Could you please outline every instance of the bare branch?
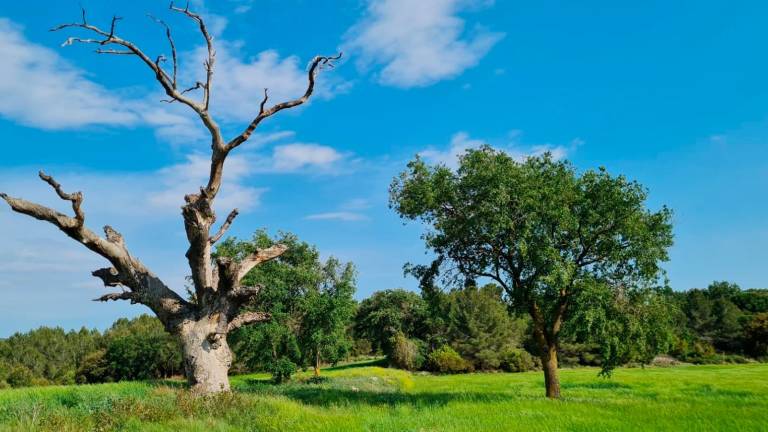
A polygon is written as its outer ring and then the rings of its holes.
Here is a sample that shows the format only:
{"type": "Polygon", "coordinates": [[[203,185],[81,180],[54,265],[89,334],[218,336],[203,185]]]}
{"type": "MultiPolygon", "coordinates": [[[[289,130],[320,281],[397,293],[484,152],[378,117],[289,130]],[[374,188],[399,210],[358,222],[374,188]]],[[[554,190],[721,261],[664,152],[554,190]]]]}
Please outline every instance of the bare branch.
{"type": "Polygon", "coordinates": [[[204,86],[204,84],[198,81],[195,85],[182,91],[181,94],[184,94],[191,91],[205,87],[204,86]]]}
{"type": "Polygon", "coordinates": [[[214,67],[215,57],[215,50],[213,46],[213,40],[202,17],[198,14],[194,13],[189,10],[189,3],[188,1],[184,9],[175,7],[173,1],[171,1],[170,6],[171,10],[181,13],[198,23],[200,31],[206,42],[208,56],[205,62],[206,74],[206,82],[203,87],[204,91],[203,100],[203,108],[207,111],[209,107],[210,93],[214,67]]]}
{"type": "Polygon", "coordinates": [[[212,245],[219,241],[229,228],[235,219],[239,215],[238,209],[233,209],[228,216],[216,234],[210,238],[210,244],[212,245]]]}
{"type": "Polygon", "coordinates": [[[123,236],[118,232],[108,225],[103,228],[107,241],[108,241],[124,249],[125,249],[125,244],[123,236]]]}
{"type": "Polygon", "coordinates": [[[113,287],[118,286],[125,285],[124,281],[120,277],[119,272],[113,267],[109,267],[96,270],[92,272],[93,276],[101,279],[105,287],[113,287]]]}
{"type": "Polygon", "coordinates": [[[133,52],[124,50],[104,49],[96,49],[94,52],[98,54],[103,54],[122,55],[136,55],[133,52]]]}
{"type": "Polygon", "coordinates": [[[233,298],[238,299],[240,303],[244,303],[254,298],[265,288],[261,285],[257,285],[255,286],[243,286],[236,289],[230,292],[229,296],[233,298]]]}
{"type": "Polygon", "coordinates": [[[50,176],[46,175],[43,171],[39,171],[39,176],[42,180],[49,184],[56,192],[59,197],[63,200],[69,201],[72,203],[72,207],[75,214],[75,219],[78,226],[82,226],[85,220],[85,216],[81,208],[83,198],[83,194],[80,192],[70,193],[72,194],[66,193],[62,190],[61,185],[50,176]]]}
{"type": "Polygon", "coordinates": [[[157,18],[150,14],[147,14],[148,17],[159,24],[165,28],[167,38],[171,49],[173,66],[172,79],[172,85],[174,89],[177,88],[177,72],[178,66],[177,53],[174,41],[172,37],[171,30],[169,26],[161,19],[157,18]]]}
{"type": "Polygon", "coordinates": [[[108,286],[124,285],[137,293],[141,293],[140,302],[148,306],[163,320],[170,320],[189,311],[189,304],[169,288],[138,260],[134,258],[128,253],[121,235],[109,227],[105,227],[106,239],[100,237],[83,225],[84,216],[80,208],[82,194],[66,194],[58,183],[49,176],[41,172],[41,178],[51,185],[61,198],[73,201],[77,218],[70,217],[42,205],[2,193],[0,197],[8,203],[12,210],[52,224],[70,237],[106,259],[112,264],[113,268],[97,270],[93,275],[100,278],[108,286]]]}
{"type": "Polygon", "coordinates": [[[282,110],[298,106],[306,102],[314,92],[316,74],[321,67],[332,67],[334,61],[339,60],[342,56],[342,52],[336,56],[318,56],[313,59],[308,70],[308,85],[304,95],[297,99],[277,104],[268,109],[264,109],[267,99],[267,93],[265,89],[265,98],[262,100],[260,112],[257,116],[242,133],[227,143],[226,150],[230,151],[249,139],[249,138],[262,120],[273,115],[282,110]]]}
{"type": "Polygon", "coordinates": [[[94,301],[106,302],[112,300],[116,301],[119,300],[130,300],[132,304],[138,302],[136,293],[127,291],[119,293],[112,293],[106,294],[100,297],[93,300],[94,301]]]}
{"type": "Polygon", "coordinates": [[[268,88],[264,88],[264,96],[260,105],[259,115],[260,113],[260,115],[264,113],[265,111],[265,106],[269,98],[268,93],[268,88]]]}
{"type": "MultiPolygon", "coordinates": [[[[222,141],[220,130],[218,126],[210,116],[208,112],[208,98],[207,89],[202,105],[187,97],[177,90],[175,79],[175,66],[173,77],[169,76],[160,65],[162,55],[154,61],[135,44],[116,35],[115,30],[116,23],[121,17],[113,17],[109,32],[88,23],[85,19],[80,23],[61,24],[51,29],[51,31],[57,31],[68,28],[82,28],[103,37],[103,39],[91,39],[71,37],[64,42],[63,46],[72,45],[76,43],[85,43],[103,45],[116,45],[121,46],[140,58],[144,64],[152,70],[157,80],[171,99],[182,103],[188,106],[197,113],[206,127],[210,132],[215,145],[219,146],[222,141]]],[[[103,54],[128,54],[121,50],[101,50],[103,54]]],[[[213,53],[212,46],[209,53],[213,53]]],[[[175,54],[175,45],[172,50],[175,54]]],[[[209,75],[213,74],[210,68],[209,75]]],[[[196,15],[202,21],[203,20],[196,15]]]]}
{"type": "Polygon", "coordinates": [[[230,332],[245,325],[263,322],[271,320],[271,314],[264,312],[245,312],[230,321],[228,325],[227,331],[230,332]]]}
{"type": "Polygon", "coordinates": [[[267,248],[258,250],[241,261],[238,274],[238,281],[242,280],[253,268],[262,263],[276,258],[280,256],[288,250],[288,246],[281,244],[277,244],[267,248]]]}

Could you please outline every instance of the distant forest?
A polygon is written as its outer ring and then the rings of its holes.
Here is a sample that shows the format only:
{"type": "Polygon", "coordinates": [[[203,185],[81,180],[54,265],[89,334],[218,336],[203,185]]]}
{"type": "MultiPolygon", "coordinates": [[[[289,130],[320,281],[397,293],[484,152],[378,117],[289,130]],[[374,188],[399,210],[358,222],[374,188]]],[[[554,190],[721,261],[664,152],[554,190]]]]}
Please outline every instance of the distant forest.
{"type": "MultiPolygon", "coordinates": [[[[447,292],[426,290],[420,294],[398,289],[377,292],[359,303],[352,300],[353,290],[345,290],[335,305],[352,304],[352,313],[339,314],[345,319],[343,335],[317,348],[318,334],[306,332],[312,309],[329,303],[301,301],[291,306],[274,300],[273,307],[282,309],[271,324],[243,328],[228,336],[235,355],[233,372],[269,371],[278,379],[287,379],[295,369],[316,366],[321,356],[324,365],[367,356],[382,356],[390,366],[414,370],[418,369],[444,373],[501,370],[516,372],[540,368],[536,344],[530,340],[529,317],[509,315],[500,290],[494,284],[447,292]]],[[[156,318],[144,315],[133,319],[119,319],[106,331],[82,329],[75,331],[43,327],[0,340],[0,388],[60,384],[105,382],[164,378],[183,374],[181,349],[178,341],[167,333],[156,318]]],[[[627,365],[651,363],[657,354],[667,354],[674,361],[697,363],[736,363],[768,360],[768,289],[743,289],[732,283],[715,281],[708,288],[683,291],[661,290],[669,332],[657,336],[667,338],[665,353],[626,352],[621,362],[627,365]]],[[[597,346],[580,340],[579,334],[566,334],[561,343],[561,366],[601,366],[604,354],[597,346]]]]}

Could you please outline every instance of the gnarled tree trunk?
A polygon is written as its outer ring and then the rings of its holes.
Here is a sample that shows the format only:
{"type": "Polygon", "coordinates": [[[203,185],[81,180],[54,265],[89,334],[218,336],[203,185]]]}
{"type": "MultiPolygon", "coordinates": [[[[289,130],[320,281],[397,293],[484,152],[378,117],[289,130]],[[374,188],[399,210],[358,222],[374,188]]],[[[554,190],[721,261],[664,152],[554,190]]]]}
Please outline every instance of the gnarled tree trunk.
{"type": "Polygon", "coordinates": [[[191,389],[194,393],[207,394],[231,390],[228,378],[228,373],[232,360],[232,354],[225,337],[214,340],[208,336],[215,333],[217,324],[208,319],[197,321],[189,321],[181,326],[179,336],[182,342],[184,367],[191,389]]]}
{"type": "Polygon", "coordinates": [[[87,22],[84,9],[81,23],[63,24],[52,29],[80,28],[94,34],[95,38],[70,37],[64,45],[79,43],[98,45],[97,53],[136,56],[148,67],[169,98],[167,102],[178,102],[193,110],[210,133],[212,153],[208,183],[197,191],[186,196],[182,213],[189,246],[186,256],[195,290],[195,301],[187,301],[167,286],[142,263],[128,251],[122,236],[110,226],[104,227],[104,238],[85,227],[85,215],[81,208],[83,193],[66,193],[52,177],[40,171],[40,178],[51,186],[61,199],[71,202],[74,218],[47,207],[0,193],[0,197],[15,211],[55,225],[64,233],[107,260],[111,266],[92,272],[108,287],[124,287],[123,291],[103,295],[97,301],[126,300],[148,306],[157,316],[168,331],[181,339],[186,375],[192,390],[199,395],[229,391],[228,372],[233,357],[226,340],[227,334],[240,326],[266,321],[271,317],[263,312],[243,312],[242,306],[254,299],[263,287],[242,286],[241,281],[255,266],[281,256],[287,248],[279,244],[253,253],[238,262],[225,258],[213,260],[211,252],[213,245],[222,238],[238,213],[234,209],[215,233],[211,232],[216,220],[214,202],[221,186],[225,161],[230,152],[248,140],[261,121],[280,111],[303,104],[313,94],[317,71],[341,57],[315,57],[309,65],[307,89],[301,97],[267,107],[268,97],[266,88],[257,115],[241,133],[228,141],[224,141],[219,127],[208,111],[215,58],[212,39],[201,16],[190,11],[188,7],[178,8],[171,3],[170,9],[186,16],[195,22],[205,40],[208,55],[205,63],[206,79],[185,90],[177,84],[177,55],[170,29],[162,20],[155,20],[164,27],[171,51],[172,71],[168,73],[162,65],[167,57],[159,56],[154,61],[133,43],[117,36],[115,32],[117,17],[113,18],[108,32],[87,22]],[[189,91],[202,90],[201,101],[191,99],[189,91]]]}

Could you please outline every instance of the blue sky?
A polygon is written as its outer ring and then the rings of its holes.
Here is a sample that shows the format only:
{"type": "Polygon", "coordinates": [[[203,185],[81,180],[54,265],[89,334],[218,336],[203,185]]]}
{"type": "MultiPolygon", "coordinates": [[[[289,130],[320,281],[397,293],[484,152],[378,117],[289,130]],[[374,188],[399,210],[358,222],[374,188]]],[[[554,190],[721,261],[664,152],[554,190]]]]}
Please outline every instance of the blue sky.
{"type": "MultiPolygon", "coordinates": [[[[306,63],[315,55],[345,51],[345,61],[321,75],[317,96],[305,107],[270,118],[230,161],[218,212],[237,206],[242,211],[230,233],[245,238],[257,228],[293,231],[328,254],[358,264],[360,299],[379,289],[416,286],[402,275],[403,263],[426,261],[418,225],[405,226],[387,207],[387,185],[415,153],[451,165],[462,150],[486,142],[520,156],[549,150],[585,169],[602,166],[640,181],[650,189],[650,206],[669,205],[675,212],[676,243],[666,267],[674,289],[701,287],[716,279],[728,279],[746,287],[767,287],[768,136],[768,3],[712,1],[580,2],[552,1],[524,2],[477,0],[261,0],[197,0],[191,5],[206,16],[219,48],[212,109],[228,134],[237,133],[256,113],[262,87],[269,87],[274,101],[303,93],[306,63]]],[[[179,212],[183,194],[194,190],[205,178],[207,147],[204,131],[182,107],[165,104],[151,74],[129,56],[98,56],[87,46],[59,46],[71,34],[47,32],[54,24],[79,20],[79,1],[9,2],[0,9],[0,78],[0,191],[66,209],[35,175],[40,168],[56,176],[66,189],[84,191],[88,225],[95,229],[109,222],[124,234],[131,250],[176,289],[183,291],[185,240],[179,212]]],[[[142,306],[90,302],[105,291],[89,273],[104,262],[50,227],[2,208],[0,212],[0,337],[42,325],[105,327],[118,317],[146,312],[142,306]]],[[[116,32],[154,55],[169,52],[161,29],[144,15],[149,12],[170,22],[182,59],[180,77],[191,84],[201,73],[201,40],[190,22],[168,13],[166,1],[85,2],[90,22],[107,27],[112,14],[122,16],[116,32]]]]}

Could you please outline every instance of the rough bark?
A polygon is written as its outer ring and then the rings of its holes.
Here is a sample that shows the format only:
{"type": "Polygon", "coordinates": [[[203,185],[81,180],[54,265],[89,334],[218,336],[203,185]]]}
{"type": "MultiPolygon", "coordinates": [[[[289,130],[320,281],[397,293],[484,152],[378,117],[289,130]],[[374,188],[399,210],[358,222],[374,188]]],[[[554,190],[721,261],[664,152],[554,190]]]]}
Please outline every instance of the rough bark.
{"type": "Polygon", "coordinates": [[[560,388],[557,353],[557,347],[553,345],[552,346],[548,346],[541,357],[542,365],[544,371],[545,379],[546,396],[549,398],[560,398],[560,388]]]}
{"type": "Polygon", "coordinates": [[[228,378],[228,373],[232,360],[232,354],[225,338],[213,338],[209,336],[216,333],[219,322],[206,318],[196,321],[187,321],[181,327],[179,333],[182,343],[184,368],[192,392],[198,394],[209,394],[231,390],[228,378]]]}
{"type": "Polygon", "coordinates": [[[565,313],[565,308],[558,307],[558,313],[551,328],[548,329],[537,302],[533,302],[530,309],[530,313],[533,323],[533,327],[534,337],[540,349],[540,357],[545,377],[545,390],[547,398],[560,398],[560,389],[557,352],[558,346],[558,337],[562,320],[560,312],[565,313]]]}
{"type": "Polygon", "coordinates": [[[122,287],[123,291],[102,295],[96,301],[124,300],[149,306],[169,332],[179,337],[182,343],[185,368],[188,382],[197,395],[229,391],[228,372],[233,357],[225,339],[228,333],[244,325],[262,322],[271,318],[266,312],[242,311],[242,306],[256,297],[262,288],[242,286],[241,281],[252,269],[262,263],[279,257],[288,249],[281,244],[257,252],[239,262],[226,259],[212,260],[212,247],[226,232],[238,214],[237,210],[232,211],[218,230],[211,234],[216,218],[214,202],[220,189],[226,159],[230,152],[247,140],[262,121],[280,111],[305,103],[313,93],[317,74],[323,67],[331,67],[341,54],[335,57],[316,56],[309,65],[307,89],[300,98],[267,107],[268,95],[266,88],[256,117],[242,132],[226,142],[218,125],[208,111],[214,71],[215,51],[212,38],[202,17],[186,8],[180,8],[171,3],[170,10],[184,15],[195,22],[206,43],[208,56],[205,62],[206,80],[184,90],[179,87],[177,54],[170,28],[164,21],[151,17],[164,27],[172,54],[172,73],[164,70],[165,56],[159,55],[154,61],[135,44],[118,36],[115,24],[121,19],[114,16],[108,31],[88,23],[84,9],[81,22],[58,25],[53,31],[71,28],[83,29],[96,38],[69,37],[63,45],[79,43],[98,45],[97,53],[135,56],[148,67],[169,98],[166,102],[177,102],[187,106],[197,114],[211,136],[211,159],[209,179],[199,190],[186,196],[182,214],[189,246],[186,254],[195,290],[195,302],[186,301],[167,286],[142,263],[128,251],[123,236],[109,226],[104,227],[104,238],[85,227],[86,216],[82,209],[83,196],[82,192],[66,193],[57,181],[41,171],[40,178],[51,186],[60,198],[71,203],[74,217],[68,216],[48,207],[0,193],[0,197],[15,211],[54,225],[67,235],[107,260],[111,266],[92,271],[93,276],[101,279],[105,287],[122,287]],[[195,90],[202,90],[201,100],[196,100],[188,95],[195,90]]]}

